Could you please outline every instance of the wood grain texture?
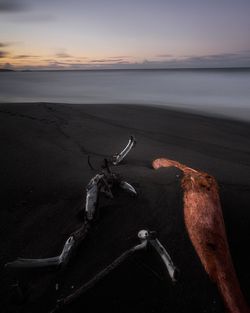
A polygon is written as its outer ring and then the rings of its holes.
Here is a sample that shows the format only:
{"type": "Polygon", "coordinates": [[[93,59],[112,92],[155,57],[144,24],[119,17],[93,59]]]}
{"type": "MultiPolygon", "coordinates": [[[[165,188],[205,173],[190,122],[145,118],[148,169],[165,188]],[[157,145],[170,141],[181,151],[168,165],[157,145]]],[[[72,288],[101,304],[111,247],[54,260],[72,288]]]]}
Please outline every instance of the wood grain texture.
{"type": "Polygon", "coordinates": [[[211,279],[216,283],[224,301],[225,305],[229,312],[234,313],[245,313],[250,312],[242,293],[240,287],[235,271],[229,249],[221,207],[217,182],[215,178],[204,172],[195,170],[176,161],[160,158],[153,161],[152,165],[154,169],[158,169],[162,167],[169,167],[174,166],[183,171],[183,177],[181,183],[183,191],[184,219],[187,231],[194,247],[206,271],[211,279]]]}

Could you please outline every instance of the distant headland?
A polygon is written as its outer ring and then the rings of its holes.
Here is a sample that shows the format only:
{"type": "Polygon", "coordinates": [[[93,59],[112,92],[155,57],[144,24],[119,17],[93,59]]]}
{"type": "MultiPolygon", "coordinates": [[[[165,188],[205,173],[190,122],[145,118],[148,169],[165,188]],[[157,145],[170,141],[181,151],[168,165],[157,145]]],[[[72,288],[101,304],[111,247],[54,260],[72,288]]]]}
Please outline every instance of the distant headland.
{"type": "Polygon", "coordinates": [[[0,72],[13,72],[15,71],[11,69],[7,69],[3,68],[1,69],[0,67],[0,72]]]}

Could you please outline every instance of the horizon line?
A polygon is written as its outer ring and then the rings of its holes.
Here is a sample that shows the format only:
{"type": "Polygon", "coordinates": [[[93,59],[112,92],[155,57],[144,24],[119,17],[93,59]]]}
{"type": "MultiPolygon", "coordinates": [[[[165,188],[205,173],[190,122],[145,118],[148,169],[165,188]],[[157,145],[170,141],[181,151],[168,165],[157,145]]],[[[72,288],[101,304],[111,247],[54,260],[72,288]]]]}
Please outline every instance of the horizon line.
{"type": "Polygon", "coordinates": [[[144,71],[148,71],[155,70],[159,71],[166,70],[173,71],[198,70],[246,70],[250,70],[250,66],[232,66],[230,67],[184,67],[162,68],[99,68],[77,69],[65,69],[59,68],[61,69],[16,69],[4,68],[0,68],[0,71],[5,72],[3,71],[10,72],[58,72],[85,71],[139,71],[137,70],[144,71]]]}

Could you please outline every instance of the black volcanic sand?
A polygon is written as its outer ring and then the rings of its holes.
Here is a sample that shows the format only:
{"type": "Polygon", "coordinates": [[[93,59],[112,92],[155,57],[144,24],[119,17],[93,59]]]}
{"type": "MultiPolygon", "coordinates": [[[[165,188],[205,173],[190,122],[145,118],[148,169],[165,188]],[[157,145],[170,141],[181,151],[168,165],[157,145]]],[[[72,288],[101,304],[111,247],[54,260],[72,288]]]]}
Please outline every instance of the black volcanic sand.
{"type": "Polygon", "coordinates": [[[101,270],[127,249],[138,242],[137,233],[140,229],[147,228],[157,231],[159,238],[168,250],[181,273],[179,281],[174,286],[170,281],[157,255],[152,251],[142,252],[129,259],[74,303],[65,308],[62,312],[129,312],[133,313],[162,312],[223,312],[224,308],[215,286],[208,278],[192,246],[184,226],[182,196],[180,185],[181,173],[173,168],[156,171],[151,168],[151,161],[160,156],[171,158],[214,175],[219,182],[221,200],[229,242],[236,270],[245,296],[250,303],[250,254],[249,250],[250,228],[250,144],[250,124],[149,107],[117,105],[70,105],[37,103],[33,104],[0,104],[1,154],[1,209],[0,213],[1,247],[0,263],[1,269],[1,312],[49,312],[59,297],[66,296],[101,270]],[[93,165],[98,170],[103,159],[121,150],[131,134],[135,135],[138,143],[123,163],[114,169],[137,188],[139,195],[136,199],[117,189],[113,200],[101,197],[98,217],[91,230],[89,235],[65,270],[57,273],[52,271],[32,272],[8,272],[3,270],[4,264],[18,257],[49,257],[59,254],[67,237],[81,225],[85,200],[85,186],[96,171],[92,171],[86,162],[89,154],[93,165]],[[18,280],[24,295],[19,297],[15,284],[18,280]],[[60,290],[54,290],[57,282],[60,290]]]}

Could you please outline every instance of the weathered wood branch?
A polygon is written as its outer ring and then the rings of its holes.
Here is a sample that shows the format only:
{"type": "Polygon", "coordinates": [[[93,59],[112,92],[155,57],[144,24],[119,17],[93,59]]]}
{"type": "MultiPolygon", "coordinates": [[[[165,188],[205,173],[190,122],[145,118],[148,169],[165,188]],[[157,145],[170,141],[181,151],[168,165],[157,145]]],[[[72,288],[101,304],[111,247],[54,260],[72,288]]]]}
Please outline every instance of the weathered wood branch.
{"type": "Polygon", "coordinates": [[[75,291],[71,294],[62,299],[58,300],[57,306],[50,313],[54,313],[62,309],[66,305],[71,303],[82,295],[91,288],[95,286],[98,282],[106,276],[123,262],[133,255],[135,252],[146,249],[148,245],[151,245],[156,251],[161,258],[164,264],[169,275],[173,282],[176,282],[177,276],[178,271],[173,262],[170,256],[164,247],[156,237],[156,232],[151,232],[147,230],[142,230],[138,232],[138,236],[141,241],[141,243],[125,251],[122,255],[117,258],[109,265],[96,275],[89,281],[80,287],[75,291]]]}
{"type": "Polygon", "coordinates": [[[137,192],[133,186],[127,182],[123,180],[120,181],[120,186],[119,184],[120,188],[121,188],[130,193],[134,196],[137,196],[137,192]]]}
{"type": "Polygon", "coordinates": [[[173,166],[178,168],[183,171],[183,176],[181,184],[183,189],[184,215],[185,224],[190,238],[193,245],[206,271],[212,280],[216,283],[226,306],[230,313],[249,313],[249,309],[242,294],[230,254],[225,228],[221,207],[217,183],[215,178],[203,172],[195,170],[178,162],[163,158],[153,160],[153,168],[157,169],[161,167],[169,167],[173,166]]]}
{"type": "Polygon", "coordinates": [[[33,259],[23,258],[19,258],[12,262],[6,263],[5,266],[7,268],[25,269],[53,267],[61,268],[66,266],[75,251],[79,245],[85,238],[88,232],[90,226],[86,221],[82,226],[73,233],[71,235],[66,241],[62,250],[61,254],[55,257],[47,258],[33,259]]]}
{"type": "Polygon", "coordinates": [[[116,154],[112,156],[111,161],[112,164],[114,165],[118,165],[126,156],[130,151],[136,144],[136,141],[134,136],[130,136],[130,138],[127,144],[123,150],[119,153],[116,154]]]}
{"type": "Polygon", "coordinates": [[[74,292],[66,297],[62,299],[58,300],[58,303],[55,309],[52,310],[51,313],[57,312],[57,311],[61,310],[64,306],[69,304],[81,296],[87,291],[90,289],[117,267],[131,256],[137,251],[145,249],[147,245],[147,241],[142,241],[141,244],[137,245],[126,251],[109,265],[104,269],[96,275],[89,281],[80,287],[74,292]]]}

